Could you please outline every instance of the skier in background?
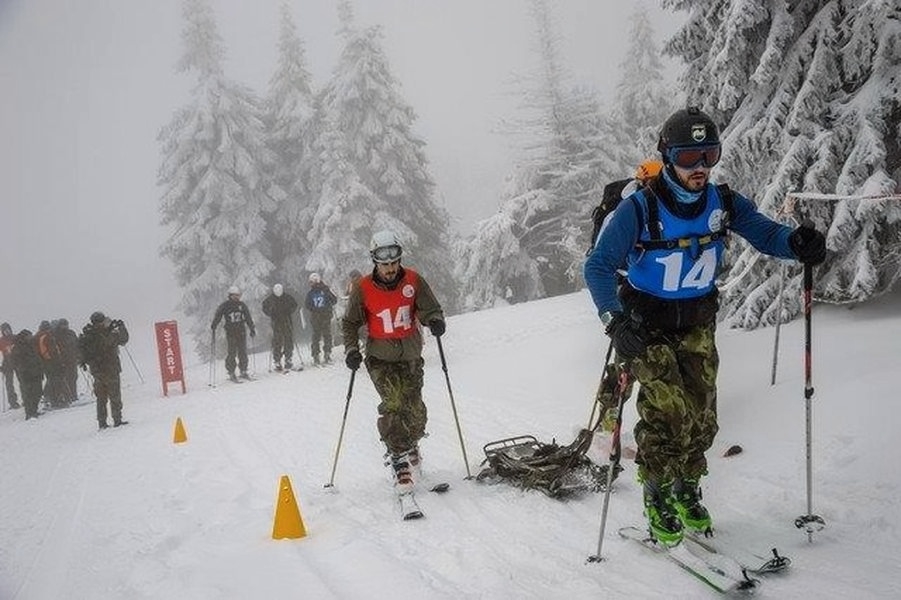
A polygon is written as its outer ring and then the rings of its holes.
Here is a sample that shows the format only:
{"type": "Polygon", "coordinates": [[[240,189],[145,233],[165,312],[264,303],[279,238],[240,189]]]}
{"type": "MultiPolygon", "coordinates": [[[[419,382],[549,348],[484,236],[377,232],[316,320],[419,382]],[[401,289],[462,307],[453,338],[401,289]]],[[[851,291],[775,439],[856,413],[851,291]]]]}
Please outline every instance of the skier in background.
{"type": "Polygon", "coordinates": [[[272,293],[263,300],[262,307],[263,313],[270,318],[272,330],[272,358],[275,371],[282,371],[282,357],[284,357],[284,368],[290,370],[293,365],[292,361],[294,346],[292,314],[297,310],[298,305],[295,299],[291,294],[285,293],[282,284],[276,283],[272,289],[272,293]]]}
{"type": "Polygon", "coordinates": [[[96,400],[96,414],[100,430],[108,428],[107,402],[115,428],[129,423],[122,418],[121,384],[120,380],[121,366],[118,347],[125,345],[129,340],[129,333],[123,321],[118,319],[112,320],[102,312],[96,311],[90,317],[90,322],[84,326],[79,342],[82,364],[83,368],[89,368],[94,381],[93,388],[96,400]]]}
{"type": "Polygon", "coordinates": [[[2,355],[2,363],[0,366],[4,379],[5,391],[9,409],[16,409],[20,408],[14,382],[14,372],[10,356],[15,342],[15,336],[9,323],[5,322],[0,325],[0,355],[2,355]]]}
{"type": "Polygon", "coordinates": [[[227,345],[227,354],[225,360],[225,365],[230,381],[239,382],[235,372],[236,365],[240,370],[240,374],[243,379],[249,380],[250,376],[247,371],[248,366],[247,343],[246,336],[248,329],[251,338],[255,337],[256,331],[248,306],[241,299],[241,294],[236,285],[228,289],[228,298],[218,307],[211,325],[213,335],[220,321],[224,321],[227,345]]]}
{"type": "Polygon", "coordinates": [[[321,364],[320,357],[320,346],[325,363],[330,363],[333,340],[331,328],[331,324],[334,314],[334,307],[337,302],[337,298],[326,283],[322,281],[319,273],[311,273],[308,279],[310,287],[305,299],[305,307],[309,313],[312,328],[311,351],[315,365],[321,364]]]}

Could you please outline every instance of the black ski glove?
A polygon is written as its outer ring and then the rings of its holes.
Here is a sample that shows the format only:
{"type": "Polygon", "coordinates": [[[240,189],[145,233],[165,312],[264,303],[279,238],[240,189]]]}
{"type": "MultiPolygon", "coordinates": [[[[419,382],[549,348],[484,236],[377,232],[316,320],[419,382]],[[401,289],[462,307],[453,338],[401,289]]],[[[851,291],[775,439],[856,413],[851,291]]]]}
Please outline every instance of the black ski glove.
{"type": "Polygon", "coordinates": [[[826,252],[826,243],[825,236],[811,226],[806,224],[802,224],[789,236],[789,246],[800,262],[814,266],[820,264],[825,260],[826,252]]]}
{"type": "Polygon", "coordinates": [[[648,335],[637,316],[629,317],[619,311],[614,316],[606,330],[607,334],[611,339],[618,356],[624,360],[631,360],[645,353],[647,346],[648,335]]]}
{"type": "Polygon", "coordinates": [[[346,353],[345,360],[346,365],[350,370],[356,371],[360,366],[363,360],[361,352],[357,349],[351,349],[346,353]]]}
{"type": "Polygon", "coordinates": [[[437,337],[441,337],[445,333],[446,329],[446,322],[442,319],[438,318],[431,321],[428,326],[433,336],[437,337]]]}

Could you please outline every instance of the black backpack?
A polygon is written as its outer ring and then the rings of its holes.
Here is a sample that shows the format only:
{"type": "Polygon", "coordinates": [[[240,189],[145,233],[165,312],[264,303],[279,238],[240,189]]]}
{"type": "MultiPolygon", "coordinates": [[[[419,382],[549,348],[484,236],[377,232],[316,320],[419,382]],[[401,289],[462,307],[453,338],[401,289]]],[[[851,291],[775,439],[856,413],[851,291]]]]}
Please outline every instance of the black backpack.
{"type": "Polygon", "coordinates": [[[593,227],[589,246],[586,251],[586,256],[591,253],[595,245],[602,226],[607,216],[613,212],[622,200],[622,193],[626,186],[632,182],[634,178],[626,178],[609,183],[604,187],[602,199],[599,205],[593,208],[591,216],[593,227]]]}

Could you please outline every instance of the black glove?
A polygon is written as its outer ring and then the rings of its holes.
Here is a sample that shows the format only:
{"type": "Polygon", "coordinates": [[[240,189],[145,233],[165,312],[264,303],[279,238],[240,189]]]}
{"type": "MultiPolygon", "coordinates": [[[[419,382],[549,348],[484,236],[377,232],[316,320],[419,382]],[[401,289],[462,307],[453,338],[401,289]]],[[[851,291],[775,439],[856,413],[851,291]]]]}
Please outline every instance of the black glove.
{"type": "Polygon", "coordinates": [[[618,356],[624,360],[630,360],[644,354],[647,348],[649,337],[641,322],[639,317],[629,317],[618,311],[610,322],[606,332],[611,339],[618,356]]]}
{"type": "Polygon", "coordinates": [[[445,333],[446,329],[446,322],[442,319],[438,318],[431,321],[428,326],[433,336],[437,337],[441,337],[445,333]]]}
{"type": "Polygon", "coordinates": [[[345,360],[346,365],[350,370],[356,371],[360,366],[363,360],[361,352],[357,349],[351,349],[346,353],[345,360]]]}
{"type": "Polygon", "coordinates": [[[86,363],[82,363],[80,366],[83,371],[87,371],[88,370],[88,366],[86,363]]]}
{"type": "Polygon", "coordinates": [[[789,236],[789,244],[791,249],[801,263],[812,265],[817,265],[821,263],[825,260],[826,252],[826,243],[825,236],[811,226],[806,224],[802,224],[789,236]]]}
{"type": "Polygon", "coordinates": [[[124,326],[124,324],[122,320],[117,319],[111,321],[110,326],[111,329],[115,329],[120,328],[124,326]]]}

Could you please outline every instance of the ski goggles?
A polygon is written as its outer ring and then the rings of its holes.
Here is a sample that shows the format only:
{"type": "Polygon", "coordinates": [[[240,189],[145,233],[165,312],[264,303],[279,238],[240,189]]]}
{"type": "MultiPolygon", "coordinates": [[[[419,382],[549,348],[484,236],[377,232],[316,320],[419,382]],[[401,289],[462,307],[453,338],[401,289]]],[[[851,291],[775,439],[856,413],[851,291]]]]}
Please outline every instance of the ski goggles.
{"type": "Polygon", "coordinates": [[[719,161],[721,157],[721,144],[716,144],[711,146],[696,147],[692,146],[686,147],[674,147],[667,150],[667,157],[671,163],[678,167],[685,169],[690,169],[699,166],[702,162],[706,168],[710,168],[716,165],[719,161]]]}
{"type": "Polygon", "coordinates": [[[402,253],[401,247],[397,245],[390,245],[377,248],[371,251],[371,255],[374,262],[381,264],[388,264],[396,262],[400,260],[402,253]]]}

